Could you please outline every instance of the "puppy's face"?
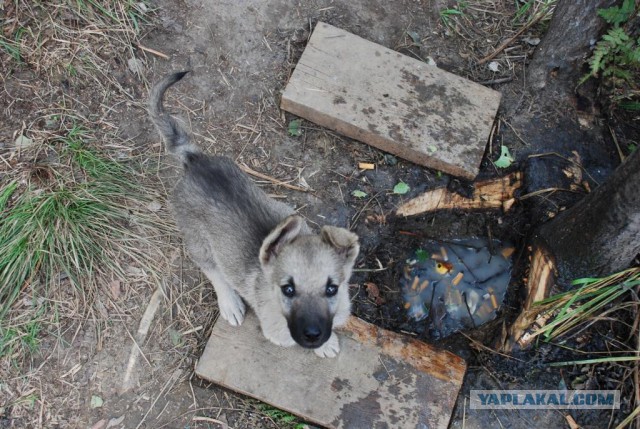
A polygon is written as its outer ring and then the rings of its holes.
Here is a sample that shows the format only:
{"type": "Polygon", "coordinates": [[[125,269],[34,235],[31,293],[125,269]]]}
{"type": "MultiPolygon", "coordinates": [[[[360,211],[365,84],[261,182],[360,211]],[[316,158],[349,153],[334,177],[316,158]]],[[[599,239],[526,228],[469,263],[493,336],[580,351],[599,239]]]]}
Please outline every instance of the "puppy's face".
{"type": "Polygon", "coordinates": [[[350,313],[350,303],[348,289],[348,282],[354,262],[359,250],[358,239],[356,235],[342,228],[324,227],[319,236],[299,235],[302,220],[295,215],[286,219],[266,238],[261,250],[261,263],[268,280],[279,300],[282,313],[286,319],[291,335],[299,345],[309,348],[317,348],[327,341],[334,326],[339,326],[345,323],[350,313]]]}

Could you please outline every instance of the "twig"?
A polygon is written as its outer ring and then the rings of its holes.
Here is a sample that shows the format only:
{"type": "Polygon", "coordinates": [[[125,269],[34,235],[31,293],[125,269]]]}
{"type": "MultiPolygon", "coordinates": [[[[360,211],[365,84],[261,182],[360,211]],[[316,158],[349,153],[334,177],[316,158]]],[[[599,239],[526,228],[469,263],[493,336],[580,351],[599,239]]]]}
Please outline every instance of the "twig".
{"type": "Polygon", "coordinates": [[[521,196],[518,200],[522,201],[529,198],[543,194],[549,193],[562,192],[566,192],[579,193],[575,191],[570,189],[558,188],[552,187],[554,188],[548,188],[537,190],[521,196]]]}
{"type": "Polygon", "coordinates": [[[479,60],[477,64],[480,65],[485,63],[491,60],[497,56],[501,52],[506,48],[516,39],[520,36],[526,31],[541,20],[546,14],[540,14],[540,15],[525,25],[513,36],[507,40],[502,44],[491,54],[479,60]]]}
{"type": "Polygon", "coordinates": [[[528,144],[519,134],[511,124],[507,121],[503,119],[502,118],[502,122],[506,124],[512,131],[521,142],[526,146],[528,146],[528,144]]]}
{"type": "Polygon", "coordinates": [[[259,172],[253,170],[244,164],[238,164],[239,168],[246,173],[262,179],[267,180],[273,183],[273,184],[282,186],[286,188],[303,192],[308,192],[308,189],[286,183],[274,178],[259,172]]]}
{"type": "Polygon", "coordinates": [[[165,59],[169,59],[169,56],[159,51],[155,50],[151,48],[146,47],[141,44],[139,44],[138,42],[137,47],[142,50],[153,54],[165,59]]]}
{"type": "Polygon", "coordinates": [[[567,422],[570,428],[571,429],[580,429],[581,427],[573,418],[570,414],[566,414],[568,415],[565,415],[565,419],[567,422]]]}
{"type": "Polygon", "coordinates": [[[482,85],[488,85],[505,83],[509,82],[513,80],[513,79],[512,75],[508,77],[498,78],[490,80],[479,82],[478,83],[482,85]]]}
{"type": "Polygon", "coordinates": [[[625,157],[621,150],[619,143],[615,134],[611,126],[608,126],[610,133],[615,144],[620,158],[620,160],[622,163],[625,159],[625,157]]]}
{"type": "Polygon", "coordinates": [[[143,424],[151,411],[154,407],[157,402],[160,398],[165,392],[165,390],[170,390],[171,385],[175,383],[176,380],[180,377],[181,373],[180,369],[176,369],[167,380],[163,387],[142,418],[138,424],[135,429],[139,429],[143,424]]]}
{"type": "Polygon", "coordinates": [[[221,425],[223,428],[227,428],[228,426],[227,424],[223,422],[223,421],[208,417],[202,416],[194,416],[191,421],[197,421],[213,423],[221,425]]]}
{"type": "Polygon", "coordinates": [[[522,360],[514,357],[507,354],[502,353],[496,350],[492,349],[477,341],[465,334],[461,332],[459,332],[460,334],[472,343],[472,345],[478,348],[486,351],[492,353],[499,355],[506,358],[515,360],[521,362],[525,362],[522,360]]]}

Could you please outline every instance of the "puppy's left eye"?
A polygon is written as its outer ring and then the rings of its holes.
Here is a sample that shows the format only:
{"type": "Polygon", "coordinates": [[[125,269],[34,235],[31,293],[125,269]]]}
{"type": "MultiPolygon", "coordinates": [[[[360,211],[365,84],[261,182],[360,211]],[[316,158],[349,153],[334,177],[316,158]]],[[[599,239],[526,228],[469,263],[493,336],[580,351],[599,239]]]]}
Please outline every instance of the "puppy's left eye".
{"type": "Polygon", "coordinates": [[[290,278],[286,285],[281,286],[281,290],[284,296],[288,298],[292,298],[294,297],[296,293],[295,284],[292,278],[290,278]]]}
{"type": "Polygon", "coordinates": [[[338,291],[338,286],[334,284],[329,280],[327,283],[326,288],[326,296],[328,297],[332,297],[336,295],[338,291]]]}

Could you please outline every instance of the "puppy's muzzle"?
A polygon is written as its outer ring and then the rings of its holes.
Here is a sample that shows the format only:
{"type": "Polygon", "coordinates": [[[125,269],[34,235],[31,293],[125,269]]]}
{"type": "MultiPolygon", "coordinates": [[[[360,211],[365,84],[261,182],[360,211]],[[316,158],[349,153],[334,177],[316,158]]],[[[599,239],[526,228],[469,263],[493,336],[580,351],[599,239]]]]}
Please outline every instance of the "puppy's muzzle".
{"type": "Polygon", "coordinates": [[[332,321],[329,315],[307,314],[293,313],[288,321],[288,327],[293,338],[300,346],[307,348],[315,348],[319,347],[329,339],[332,329],[332,321]]]}

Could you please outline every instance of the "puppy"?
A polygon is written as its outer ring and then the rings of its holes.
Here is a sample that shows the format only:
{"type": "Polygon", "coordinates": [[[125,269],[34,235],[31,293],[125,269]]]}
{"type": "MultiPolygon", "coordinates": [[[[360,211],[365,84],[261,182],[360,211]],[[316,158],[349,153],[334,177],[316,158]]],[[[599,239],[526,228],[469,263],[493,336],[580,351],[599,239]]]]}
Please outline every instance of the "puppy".
{"type": "Polygon", "coordinates": [[[179,72],[164,78],[152,88],[149,101],[149,112],[152,120],[165,141],[168,151],[177,156],[183,165],[184,173],[174,189],[172,203],[175,217],[190,255],[214,286],[222,317],[236,327],[243,322],[247,304],[256,312],[265,337],[276,345],[287,347],[297,344],[312,349],[321,357],[335,357],[339,352],[339,341],[333,329],[344,324],[350,314],[348,283],[359,248],[358,236],[343,228],[324,226],[318,235],[313,233],[303,219],[287,205],[269,198],[227,157],[206,155],[192,143],[189,134],[183,125],[163,110],[163,97],[166,90],[188,72],[179,72]]]}

